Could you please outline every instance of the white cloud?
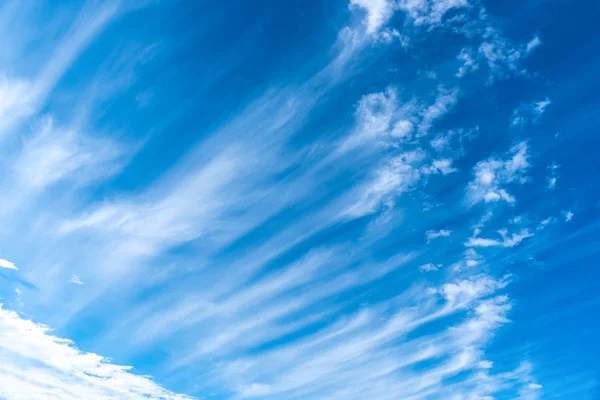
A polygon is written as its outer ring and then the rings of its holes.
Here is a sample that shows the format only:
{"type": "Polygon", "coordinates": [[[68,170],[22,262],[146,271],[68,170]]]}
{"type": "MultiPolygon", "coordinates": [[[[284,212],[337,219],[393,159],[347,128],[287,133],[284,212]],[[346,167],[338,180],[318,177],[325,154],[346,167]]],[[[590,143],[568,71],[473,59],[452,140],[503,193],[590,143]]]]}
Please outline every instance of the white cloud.
{"type": "Polygon", "coordinates": [[[16,120],[31,113],[35,105],[34,90],[29,82],[18,79],[12,79],[0,75],[0,133],[14,120],[16,120]]]}
{"type": "Polygon", "coordinates": [[[457,103],[459,91],[457,87],[450,90],[440,87],[436,98],[433,104],[426,108],[422,113],[422,119],[419,125],[418,130],[419,135],[427,135],[433,126],[434,122],[449,112],[452,107],[457,103]]]}
{"type": "Polygon", "coordinates": [[[560,167],[560,165],[555,162],[554,162],[549,166],[548,167],[549,175],[547,178],[547,184],[546,188],[549,190],[554,190],[556,187],[558,181],[559,175],[558,171],[560,167]]]}
{"type": "Polygon", "coordinates": [[[82,285],[84,284],[79,277],[80,276],[74,275],[73,274],[69,281],[69,283],[78,284],[78,285],[82,285]]]}
{"type": "Polygon", "coordinates": [[[22,318],[14,312],[6,310],[0,306],[0,356],[2,360],[0,367],[0,397],[11,399],[31,399],[48,400],[52,399],[79,400],[129,399],[134,400],[150,399],[191,400],[192,398],[167,391],[147,377],[133,374],[129,368],[113,364],[108,360],[97,354],[83,352],[74,347],[70,341],[53,336],[47,327],[22,318]]]}
{"type": "Polygon", "coordinates": [[[450,141],[452,136],[452,132],[447,133],[449,134],[444,135],[440,135],[430,141],[430,144],[435,151],[441,152],[447,149],[450,145],[450,141]]]}
{"type": "Polygon", "coordinates": [[[540,222],[539,226],[537,228],[538,230],[542,230],[546,228],[547,226],[556,222],[556,218],[552,217],[549,217],[541,221],[540,222]]]}
{"type": "Polygon", "coordinates": [[[566,222],[570,222],[573,218],[574,217],[574,213],[570,211],[566,211],[562,213],[566,222]]]}
{"type": "Polygon", "coordinates": [[[552,103],[550,99],[546,97],[546,99],[528,104],[524,104],[514,110],[511,119],[511,125],[516,126],[523,126],[529,122],[538,123],[541,117],[545,112],[547,107],[552,103]]]}
{"type": "MultiPolygon", "coordinates": [[[[57,42],[53,42],[50,48],[38,50],[46,56],[45,63],[35,76],[27,79],[23,77],[16,77],[4,74],[0,76],[0,135],[8,132],[10,128],[35,112],[42,104],[45,98],[68,69],[77,57],[102,30],[109,24],[119,11],[118,2],[104,2],[100,4],[85,4],[73,21],[66,34],[57,42]]],[[[30,23],[28,12],[22,14],[17,12],[9,17],[24,26],[30,23]]],[[[22,46],[20,37],[15,36],[10,38],[22,46]]]]}
{"type": "Polygon", "coordinates": [[[442,230],[428,230],[426,233],[426,237],[428,242],[437,238],[442,237],[448,237],[452,234],[451,230],[440,229],[442,230]]]}
{"type": "Polygon", "coordinates": [[[432,161],[431,165],[422,168],[425,174],[433,174],[440,173],[445,175],[459,171],[452,165],[454,160],[450,159],[438,159],[432,161]]]}
{"type": "Polygon", "coordinates": [[[407,137],[411,134],[414,128],[414,124],[411,121],[407,120],[400,120],[395,123],[391,132],[391,136],[401,138],[407,137]]]}
{"type": "Polygon", "coordinates": [[[356,217],[371,213],[377,210],[380,205],[388,200],[393,200],[395,196],[409,190],[419,181],[420,176],[420,166],[424,158],[424,153],[419,150],[404,153],[387,161],[382,167],[378,169],[375,177],[358,190],[359,195],[359,199],[344,211],[343,215],[356,217]]]}
{"type": "Polygon", "coordinates": [[[433,26],[440,25],[446,13],[451,10],[465,8],[469,6],[468,0],[400,0],[398,3],[399,8],[409,16],[415,25],[433,26]]]}
{"type": "Polygon", "coordinates": [[[537,116],[541,116],[545,111],[548,106],[552,103],[550,99],[548,98],[545,99],[534,103],[534,109],[533,107],[534,112],[537,116]]]}
{"type": "Polygon", "coordinates": [[[470,247],[512,247],[516,246],[526,239],[534,235],[526,229],[521,230],[519,233],[513,233],[512,235],[508,235],[507,231],[504,229],[497,232],[501,235],[501,240],[497,239],[493,239],[477,237],[471,237],[465,244],[465,246],[470,247]]]}
{"type": "Polygon", "coordinates": [[[475,71],[479,69],[479,65],[477,60],[473,53],[472,49],[463,48],[457,57],[462,63],[457,72],[456,76],[460,78],[463,77],[470,72],[475,71]]]}
{"type": "Polygon", "coordinates": [[[7,260],[3,259],[0,258],[0,268],[16,270],[18,270],[18,268],[11,262],[7,260]]]}
{"type": "Polygon", "coordinates": [[[527,71],[519,68],[519,64],[522,58],[528,56],[533,49],[540,44],[535,38],[527,44],[515,45],[505,38],[500,32],[488,24],[484,29],[483,40],[478,49],[479,58],[483,60],[488,67],[490,73],[489,82],[512,75],[524,75],[527,71]]]}
{"type": "MultiPolygon", "coordinates": [[[[483,348],[496,329],[508,321],[505,316],[510,309],[510,303],[506,297],[494,294],[508,283],[483,276],[477,276],[470,279],[452,281],[427,290],[417,287],[384,304],[365,307],[353,315],[339,320],[332,325],[298,340],[269,350],[228,361],[219,366],[218,371],[223,379],[244,382],[233,388],[240,397],[290,399],[298,397],[315,398],[342,398],[347,400],[401,398],[449,398],[455,388],[442,383],[453,377],[463,376],[458,382],[469,381],[469,376],[476,376],[473,371],[483,359],[483,348]],[[452,327],[438,327],[434,322],[450,316],[457,316],[452,327]],[[426,325],[432,327],[426,335],[410,338],[406,335],[426,325]],[[417,374],[414,368],[421,365],[417,374]]],[[[499,382],[512,386],[509,380],[498,377],[499,382]]]]}
{"type": "Polygon", "coordinates": [[[514,182],[521,183],[525,182],[525,178],[524,174],[529,166],[527,151],[527,145],[524,141],[513,147],[509,153],[510,157],[503,160],[496,157],[491,157],[488,159],[477,163],[473,169],[474,175],[474,180],[470,182],[467,188],[467,200],[472,205],[481,202],[491,202],[504,201],[511,204],[517,200],[503,187],[514,182]]]}
{"type": "Polygon", "coordinates": [[[349,8],[354,9],[358,8],[363,10],[367,14],[363,22],[366,28],[367,34],[372,35],[377,33],[389,20],[393,15],[397,7],[395,1],[391,0],[350,0],[349,8]]]}
{"type": "Polygon", "coordinates": [[[442,266],[442,264],[438,264],[428,263],[423,265],[422,265],[418,268],[423,272],[431,272],[439,270],[442,266]]]}
{"type": "Polygon", "coordinates": [[[385,28],[379,33],[377,37],[381,43],[389,44],[395,41],[398,41],[402,47],[406,48],[410,45],[410,40],[408,36],[401,34],[397,29],[385,28]]]}
{"type": "Polygon", "coordinates": [[[72,130],[57,128],[51,119],[47,119],[36,134],[24,141],[23,150],[15,162],[13,168],[22,183],[26,186],[36,189],[42,189],[62,180],[69,179],[81,184],[97,179],[107,177],[117,172],[123,164],[124,148],[108,139],[102,138],[95,138],[88,135],[83,135],[72,130]]]}
{"type": "Polygon", "coordinates": [[[526,46],[526,52],[529,53],[542,44],[542,42],[539,36],[537,34],[533,39],[528,42],[526,46]]]}

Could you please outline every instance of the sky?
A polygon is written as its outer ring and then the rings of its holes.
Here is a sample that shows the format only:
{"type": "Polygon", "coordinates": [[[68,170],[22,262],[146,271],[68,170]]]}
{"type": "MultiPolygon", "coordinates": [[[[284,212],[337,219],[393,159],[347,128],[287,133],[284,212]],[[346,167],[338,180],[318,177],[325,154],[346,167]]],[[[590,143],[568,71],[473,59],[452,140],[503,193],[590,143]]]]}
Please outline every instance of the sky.
{"type": "Polygon", "coordinates": [[[0,399],[133,399],[267,399],[487,400],[600,399],[600,275],[599,96],[599,2],[547,0],[229,0],[117,0],[60,1],[14,0],[0,3],[0,399]]]}

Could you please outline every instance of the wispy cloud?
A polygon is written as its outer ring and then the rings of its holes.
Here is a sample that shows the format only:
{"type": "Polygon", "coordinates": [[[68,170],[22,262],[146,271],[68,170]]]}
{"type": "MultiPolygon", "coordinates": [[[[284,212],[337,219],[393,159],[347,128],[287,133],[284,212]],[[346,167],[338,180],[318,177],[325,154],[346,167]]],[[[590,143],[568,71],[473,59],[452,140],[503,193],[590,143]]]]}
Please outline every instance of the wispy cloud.
{"type": "Polygon", "coordinates": [[[452,233],[452,231],[443,229],[439,230],[428,230],[426,233],[426,237],[428,242],[437,238],[444,237],[449,237],[452,233]]]}
{"type": "Polygon", "coordinates": [[[495,247],[499,246],[506,247],[512,247],[516,246],[526,239],[533,236],[533,233],[528,231],[530,230],[524,229],[517,233],[512,233],[510,236],[505,228],[502,230],[498,231],[498,233],[501,237],[501,239],[493,239],[477,237],[471,237],[465,244],[465,246],[470,247],[495,247]]]}
{"type": "Polygon", "coordinates": [[[18,176],[23,186],[39,190],[62,180],[71,180],[77,184],[83,184],[115,174],[123,164],[125,152],[124,147],[108,139],[102,138],[95,138],[89,135],[82,135],[72,130],[56,127],[52,119],[44,121],[38,131],[30,138],[25,139],[22,152],[14,163],[13,170],[18,176]]]}
{"type": "Polygon", "coordinates": [[[521,126],[525,125],[529,122],[538,123],[541,117],[545,112],[547,107],[552,103],[547,97],[546,99],[528,104],[524,104],[514,110],[511,118],[511,124],[514,126],[521,126]]]}
{"type": "MultiPolygon", "coordinates": [[[[30,116],[39,108],[46,97],[69,68],[78,56],[89,44],[111,21],[119,11],[118,2],[108,1],[100,5],[90,2],[84,5],[74,18],[72,24],[59,41],[51,50],[51,55],[41,69],[33,76],[27,78],[6,74],[0,75],[0,92],[2,99],[0,103],[0,135],[6,134],[9,128],[14,128],[15,124],[24,118],[30,116]]],[[[11,17],[21,21],[24,26],[27,20],[27,12],[25,8],[16,12],[11,17]]],[[[21,43],[22,47],[25,47],[25,43],[21,43]]]]}
{"type": "MultiPolygon", "coordinates": [[[[495,96],[493,82],[511,76],[527,76],[520,63],[542,40],[510,42],[479,2],[464,0],[348,0],[350,21],[330,37],[333,42],[311,50],[310,62],[282,64],[281,73],[245,71],[257,53],[262,66],[270,62],[271,46],[255,51],[252,41],[273,29],[271,23],[250,24],[235,37],[248,38],[238,65],[220,54],[228,34],[206,47],[205,40],[219,24],[196,24],[207,32],[168,32],[164,49],[168,60],[137,85],[138,61],[103,61],[102,72],[90,73],[90,67],[109,53],[121,60],[118,37],[136,29],[125,23],[80,62],[75,61],[129,5],[91,2],[72,14],[72,26],[51,39],[51,51],[25,72],[7,67],[0,88],[0,127],[7,139],[0,177],[3,192],[1,242],[21,268],[0,258],[7,290],[0,293],[14,309],[36,316],[86,348],[155,374],[161,385],[99,355],[78,350],[73,342],[55,337],[47,327],[0,307],[1,397],[98,399],[103,398],[189,399],[161,387],[207,397],[279,399],[482,399],[539,396],[542,390],[522,352],[509,348],[501,361],[486,346],[508,321],[511,307],[523,300],[508,297],[512,260],[538,248],[534,234],[550,238],[560,209],[524,204],[517,186],[527,183],[544,192],[544,180],[530,175],[531,153],[540,154],[536,138],[519,141],[505,153],[491,137],[472,138],[489,122],[486,115],[468,111],[476,96],[495,96]],[[222,57],[232,73],[208,80],[206,98],[195,95],[196,85],[213,67],[210,60],[222,57]],[[457,39],[433,57],[428,38],[437,46],[449,36],[457,39]],[[180,104],[189,95],[198,106],[192,111],[180,104]],[[71,81],[59,85],[76,68],[71,81]],[[162,116],[167,108],[178,116],[162,116]],[[79,329],[89,323],[98,330],[79,329]]],[[[514,117],[535,123],[551,103],[547,99],[520,107],[514,117]]],[[[153,44],[162,31],[150,25],[151,12],[140,17],[149,23],[153,44]]],[[[279,12],[277,6],[263,17],[269,22],[279,12]]],[[[0,9],[0,33],[9,14],[0,9]]],[[[124,59],[139,60],[128,46],[124,59]]],[[[17,21],[28,18],[18,5],[17,21]]],[[[507,121],[510,111],[497,117],[507,121]]],[[[574,214],[563,212],[565,222],[574,214]]]]}
{"type": "Polygon", "coordinates": [[[474,179],[468,186],[467,191],[467,200],[471,205],[481,202],[491,203],[492,202],[504,201],[510,204],[514,203],[516,200],[506,189],[508,185],[515,182],[523,184],[526,180],[525,173],[529,167],[527,148],[526,142],[521,142],[513,147],[510,151],[507,158],[503,159],[492,157],[486,160],[478,162],[473,169],[474,179]]]}

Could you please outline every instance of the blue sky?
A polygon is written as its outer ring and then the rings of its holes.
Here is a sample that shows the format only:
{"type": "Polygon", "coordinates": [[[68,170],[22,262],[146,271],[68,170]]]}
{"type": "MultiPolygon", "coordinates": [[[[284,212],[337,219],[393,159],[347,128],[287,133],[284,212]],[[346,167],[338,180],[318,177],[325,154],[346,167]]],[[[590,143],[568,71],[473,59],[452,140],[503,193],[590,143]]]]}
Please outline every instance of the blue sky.
{"type": "Polygon", "coordinates": [[[522,0],[439,0],[73,1],[8,1],[0,5],[0,394],[2,399],[458,399],[598,399],[598,341],[600,212],[598,110],[600,89],[597,21],[600,7],[595,1],[522,0]]]}

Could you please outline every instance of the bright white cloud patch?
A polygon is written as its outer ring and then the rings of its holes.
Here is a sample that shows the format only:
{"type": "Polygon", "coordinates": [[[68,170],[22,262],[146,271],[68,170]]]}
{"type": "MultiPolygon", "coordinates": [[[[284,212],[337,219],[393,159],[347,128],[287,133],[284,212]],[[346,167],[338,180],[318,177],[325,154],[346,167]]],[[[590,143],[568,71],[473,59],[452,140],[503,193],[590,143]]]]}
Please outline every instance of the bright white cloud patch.
{"type": "Polygon", "coordinates": [[[0,268],[16,270],[18,270],[18,268],[11,262],[7,260],[3,259],[0,258],[0,268]]]}
{"type": "Polygon", "coordinates": [[[147,377],[134,374],[129,367],[114,365],[108,360],[96,354],[83,352],[75,348],[70,341],[53,336],[47,327],[22,318],[14,312],[6,310],[0,306],[0,391],[0,397],[8,399],[63,400],[104,400],[115,399],[146,400],[150,399],[161,400],[189,400],[193,398],[167,391],[147,377]]]}
{"type": "Polygon", "coordinates": [[[366,14],[364,22],[368,34],[375,34],[387,23],[394,13],[396,6],[395,2],[391,0],[350,0],[350,8],[361,8],[366,14]]]}

